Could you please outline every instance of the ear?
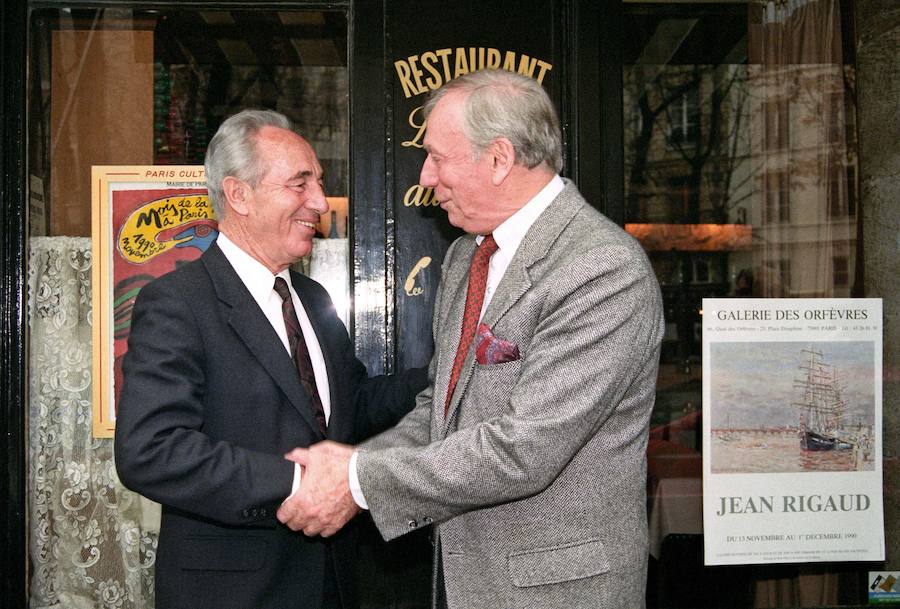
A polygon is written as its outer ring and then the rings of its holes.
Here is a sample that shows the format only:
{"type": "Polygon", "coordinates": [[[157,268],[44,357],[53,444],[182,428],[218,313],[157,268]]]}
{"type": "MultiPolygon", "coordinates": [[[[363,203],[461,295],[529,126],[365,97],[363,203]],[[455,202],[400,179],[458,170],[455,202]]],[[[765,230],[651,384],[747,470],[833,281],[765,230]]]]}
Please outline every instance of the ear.
{"type": "Polygon", "coordinates": [[[222,186],[228,208],[239,215],[244,216],[248,215],[250,210],[250,204],[252,200],[252,191],[247,183],[233,176],[228,176],[223,179],[222,186]]]}
{"type": "Polygon", "coordinates": [[[489,146],[487,151],[491,156],[491,160],[492,182],[494,186],[499,186],[511,172],[516,162],[515,151],[510,141],[506,138],[501,137],[494,140],[489,146]]]}

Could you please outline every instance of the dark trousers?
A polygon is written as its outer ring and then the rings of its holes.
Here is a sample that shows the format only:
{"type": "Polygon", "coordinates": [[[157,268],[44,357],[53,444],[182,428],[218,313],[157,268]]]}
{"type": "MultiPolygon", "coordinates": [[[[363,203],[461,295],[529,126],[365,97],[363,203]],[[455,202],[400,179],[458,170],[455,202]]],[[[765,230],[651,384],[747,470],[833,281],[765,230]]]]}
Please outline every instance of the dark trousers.
{"type": "Polygon", "coordinates": [[[334,566],[334,561],[330,546],[326,550],[326,560],[323,578],[323,590],[322,605],[323,609],[343,609],[343,604],[341,598],[336,574],[334,566]]]}
{"type": "Polygon", "coordinates": [[[442,554],[440,544],[440,539],[437,534],[433,534],[434,543],[435,545],[433,581],[434,581],[433,598],[433,604],[436,609],[448,609],[445,584],[444,579],[442,559],[442,554]]]}

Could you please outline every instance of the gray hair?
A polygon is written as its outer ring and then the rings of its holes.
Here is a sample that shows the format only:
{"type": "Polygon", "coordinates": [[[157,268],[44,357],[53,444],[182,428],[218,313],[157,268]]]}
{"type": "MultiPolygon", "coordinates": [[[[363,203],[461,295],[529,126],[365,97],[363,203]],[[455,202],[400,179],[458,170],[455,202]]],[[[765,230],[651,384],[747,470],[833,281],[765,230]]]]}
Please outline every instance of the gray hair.
{"type": "Polygon", "coordinates": [[[274,111],[248,109],[231,116],[222,123],[208,145],[205,157],[205,169],[208,193],[216,216],[220,221],[223,217],[226,206],[222,185],[225,178],[231,176],[246,182],[255,188],[262,178],[266,168],[259,166],[256,150],[256,142],[259,131],[268,126],[291,130],[290,120],[282,114],[274,111]]]}
{"type": "Polygon", "coordinates": [[[458,77],[430,94],[423,108],[423,112],[426,119],[440,99],[450,92],[457,91],[467,95],[464,108],[464,131],[476,154],[480,155],[495,139],[505,137],[512,143],[518,163],[532,169],[543,163],[557,172],[562,171],[562,141],[558,117],[553,104],[543,87],[530,77],[499,69],[484,69],[458,77]]]}

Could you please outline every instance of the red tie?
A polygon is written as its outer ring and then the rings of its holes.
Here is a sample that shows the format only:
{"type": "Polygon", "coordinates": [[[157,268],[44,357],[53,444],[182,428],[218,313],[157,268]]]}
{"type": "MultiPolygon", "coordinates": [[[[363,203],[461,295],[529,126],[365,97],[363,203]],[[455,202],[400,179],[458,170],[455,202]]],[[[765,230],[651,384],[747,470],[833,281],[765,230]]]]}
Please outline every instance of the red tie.
{"type": "Polygon", "coordinates": [[[307,346],[286,281],[280,277],[276,277],[274,288],[282,299],[282,311],[288,337],[290,349],[300,376],[301,383],[308,394],[313,406],[315,416],[322,434],[326,435],[326,421],[324,409],[317,387],[311,360],[307,346]]]}
{"type": "Polygon", "coordinates": [[[481,312],[487,280],[487,274],[490,257],[499,247],[490,233],[483,240],[476,250],[470,266],[465,307],[462,323],[460,340],[451,373],[445,404],[445,418],[446,418],[454,391],[460,376],[467,353],[474,338],[476,328],[481,312]]]}

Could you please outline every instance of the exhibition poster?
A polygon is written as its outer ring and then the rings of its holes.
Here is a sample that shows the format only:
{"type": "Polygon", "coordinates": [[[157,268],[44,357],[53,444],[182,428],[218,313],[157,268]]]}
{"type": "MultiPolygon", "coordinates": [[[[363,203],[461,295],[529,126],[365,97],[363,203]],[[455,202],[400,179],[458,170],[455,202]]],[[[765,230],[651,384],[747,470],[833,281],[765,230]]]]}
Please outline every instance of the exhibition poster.
{"type": "Polygon", "coordinates": [[[706,565],[847,561],[885,560],[882,491],[882,299],[729,299],[703,299],[703,514],[706,565]]]}
{"type": "Polygon", "coordinates": [[[207,193],[204,166],[94,166],[92,171],[93,297],[93,432],[95,437],[113,437],[118,399],[122,381],[121,363],[126,351],[134,302],[141,288],[152,280],[201,255],[218,236],[217,225],[207,193]]]}

